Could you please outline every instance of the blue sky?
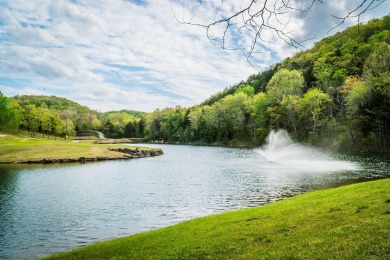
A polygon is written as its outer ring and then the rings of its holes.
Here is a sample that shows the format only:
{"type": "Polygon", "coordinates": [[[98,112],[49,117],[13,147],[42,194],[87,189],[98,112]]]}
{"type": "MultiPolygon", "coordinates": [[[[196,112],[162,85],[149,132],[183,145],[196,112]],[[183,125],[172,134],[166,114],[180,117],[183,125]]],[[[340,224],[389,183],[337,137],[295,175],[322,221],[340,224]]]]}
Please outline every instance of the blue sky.
{"type": "MultiPolygon", "coordinates": [[[[36,0],[32,1],[18,0],[0,0],[0,91],[8,96],[28,94],[62,96],[99,111],[131,109],[149,112],[157,108],[172,107],[178,105],[186,107],[198,104],[210,96],[291,55],[298,50],[290,47],[270,33],[265,32],[263,37],[266,41],[257,46],[259,53],[254,56],[252,61],[256,69],[251,66],[240,51],[226,51],[210,43],[203,28],[179,24],[176,19],[187,21],[193,17],[193,21],[202,23],[213,20],[215,16],[221,13],[228,14],[243,6],[247,0],[209,0],[205,1],[167,0],[112,0],[108,1],[96,0],[36,0]]],[[[327,31],[338,22],[331,16],[345,14],[359,1],[349,0],[329,0],[322,4],[317,1],[309,13],[293,13],[287,18],[283,17],[281,22],[288,25],[292,36],[297,39],[316,38],[304,44],[308,49],[315,42],[328,35],[327,31]]],[[[390,1],[385,1],[380,7],[370,11],[360,19],[363,21],[388,14],[390,9],[390,1]]],[[[231,45],[240,44],[244,46],[249,42],[246,34],[240,39],[230,36],[231,45]]],[[[357,19],[350,19],[342,26],[331,32],[333,33],[355,23],[357,19]]],[[[213,32],[220,33],[216,27],[213,32]]]]}

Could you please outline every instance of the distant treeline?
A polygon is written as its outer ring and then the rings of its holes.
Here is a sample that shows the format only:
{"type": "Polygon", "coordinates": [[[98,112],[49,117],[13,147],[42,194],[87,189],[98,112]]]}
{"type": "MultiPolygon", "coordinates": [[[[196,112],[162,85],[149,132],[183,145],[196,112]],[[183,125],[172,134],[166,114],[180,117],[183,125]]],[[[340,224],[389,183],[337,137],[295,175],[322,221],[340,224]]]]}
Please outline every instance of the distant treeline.
{"type": "Polygon", "coordinates": [[[144,113],[124,110],[115,112],[99,113],[68,100],[54,97],[26,96],[8,98],[2,97],[2,110],[7,110],[0,122],[5,128],[4,119],[8,124],[8,128],[26,129],[34,133],[38,131],[46,134],[71,135],[80,130],[100,130],[110,137],[144,137],[150,139],[163,139],[168,142],[226,145],[242,145],[255,146],[262,144],[271,129],[285,128],[297,140],[335,149],[351,150],[390,151],[390,16],[386,16],[381,19],[375,19],[366,24],[352,27],[320,41],[310,50],[302,51],[278,64],[212,96],[201,104],[190,108],[181,107],[158,109],[151,113],[144,113]],[[3,118],[17,118],[10,121],[3,118]],[[48,99],[58,100],[52,102],[48,99]]]}
{"type": "Polygon", "coordinates": [[[67,99],[53,96],[34,96],[30,95],[16,96],[12,98],[7,98],[0,91],[0,130],[19,131],[20,129],[29,131],[32,137],[38,132],[47,137],[54,136],[64,137],[71,136],[90,130],[99,130],[114,138],[139,136],[138,123],[140,119],[145,113],[143,112],[128,110],[124,110],[112,112],[100,113],[67,99]]]}

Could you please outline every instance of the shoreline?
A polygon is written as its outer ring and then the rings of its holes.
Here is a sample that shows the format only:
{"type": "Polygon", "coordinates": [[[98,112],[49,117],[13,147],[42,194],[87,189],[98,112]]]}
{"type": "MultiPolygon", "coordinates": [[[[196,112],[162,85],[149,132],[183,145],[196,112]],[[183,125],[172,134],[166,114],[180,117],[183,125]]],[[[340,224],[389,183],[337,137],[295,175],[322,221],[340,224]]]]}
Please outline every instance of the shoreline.
{"type": "Polygon", "coordinates": [[[138,147],[125,146],[124,144],[111,144],[103,145],[94,143],[91,141],[83,141],[75,142],[72,140],[61,140],[41,138],[32,138],[28,136],[7,134],[2,134],[0,140],[0,164],[43,164],[66,163],[81,163],[114,160],[124,160],[158,156],[164,154],[163,150],[158,148],[138,147]]]}
{"type": "MultiPolygon", "coordinates": [[[[238,148],[259,148],[263,146],[265,144],[254,144],[246,143],[234,144],[212,143],[207,143],[187,142],[189,143],[183,142],[166,142],[162,143],[152,142],[148,142],[144,144],[148,144],[171,145],[183,145],[196,146],[215,147],[238,148]]],[[[305,146],[308,146],[325,151],[339,153],[344,153],[353,154],[351,153],[360,154],[390,154],[390,150],[360,150],[358,149],[354,150],[348,149],[344,150],[340,149],[333,149],[328,147],[324,147],[313,145],[313,144],[297,142],[305,146]]]]}
{"type": "Polygon", "coordinates": [[[153,148],[150,150],[140,149],[138,146],[134,149],[128,148],[107,148],[108,152],[109,151],[117,152],[122,154],[122,156],[108,156],[86,157],[82,156],[73,158],[52,158],[48,157],[48,158],[28,160],[16,161],[8,161],[0,162],[0,164],[44,164],[67,163],[82,163],[103,161],[114,160],[124,160],[144,158],[151,157],[159,156],[164,154],[163,150],[158,148],[153,148]]]}
{"type": "Polygon", "coordinates": [[[373,256],[386,257],[389,253],[387,217],[390,213],[388,206],[390,202],[388,187],[389,179],[385,179],[308,192],[283,200],[252,208],[241,209],[197,218],[166,227],[99,242],[65,252],[53,254],[44,259],[123,259],[127,258],[142,259],[156,258],[167,259],[175,258],[188,259],[206,258],[215,259],[261,259],[269,258],[286,259],[292,256],[297,259],[328,258],[369,258],[373,256]],[[290,218],[285,218],[287,211],[290,218]]]}

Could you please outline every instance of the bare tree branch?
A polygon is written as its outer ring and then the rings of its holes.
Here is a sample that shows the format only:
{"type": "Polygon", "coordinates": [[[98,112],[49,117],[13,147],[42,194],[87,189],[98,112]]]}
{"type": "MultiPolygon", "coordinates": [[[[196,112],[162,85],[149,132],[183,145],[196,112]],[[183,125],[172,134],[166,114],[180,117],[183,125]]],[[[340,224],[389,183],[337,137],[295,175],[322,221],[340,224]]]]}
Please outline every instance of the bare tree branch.
{"type": "Polygon", "coordinates": [[[342,25],[344,23],[350,18],[357,18],[359,24],[361,15],[362,15],[368,11],[374,9],[383,3],[387,1],[388,0],[361,0],[360,4],[346,15],[344,17],[340,17],[333,15],[332,16],[340,21],[339,23],[328,31],[328,33],[342,25]]]}
{"type": "MultiPolygon", "coordinates": [[[[172,12],[179,23],[205,28],[207,37],[211,43],[226,50],[237,50],[241,51],[249,63],[254,67],[250,60],[258,51],[264,43],[275,43],[280,40],[288,45],[298,49],[304,49],[303,43],[315,38],[315,36],[308,39],[298,40],[294,37],[292,18],[294,14],[305,13],[309,12],[317,4],[323,4],[323,0],[308,0],[304,1],[288,0],[248,0],[235,11],[234,5],[229,5],[229,2],[221,0],[220,6],[229,8],[223,9],[217,6],[218,2],[204,1],[199,3],[199,6],[203,6],[210,5],[215,14],[214,18],[211,22],[207,22],[207,17],[211,14],[205,14],[201,17],[197,17],[195,13],[190,19],[178,19],[171,4],[172,12]],[[230,12],[225,10],[231,10],[230,12]]],[[[359,24],[361,15],[377,7],[388,0],[361,0],[356,2],[356,7],[352,7],[350,11],[344,16],[340,16],[332,15],[335,19],[340,20],[338,24],[329,30],[328,33],[341,25],[351,18],[357,18],[359,24]]]]}

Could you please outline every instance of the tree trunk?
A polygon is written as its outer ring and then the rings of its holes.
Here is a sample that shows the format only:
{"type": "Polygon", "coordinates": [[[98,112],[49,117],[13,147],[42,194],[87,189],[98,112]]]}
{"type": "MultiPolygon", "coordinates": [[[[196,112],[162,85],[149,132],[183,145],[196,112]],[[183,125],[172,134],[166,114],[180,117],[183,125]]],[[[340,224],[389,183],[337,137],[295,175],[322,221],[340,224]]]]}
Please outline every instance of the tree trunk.
{"type": "Polygon", "coordinates": [[[340,99],[339,92],[337,92],[337,96],[333,99],[339,104],[340,108],[340,110],[345,121],[348,129],[348,132],[353,143],[354,145],[356,142],[354,136],[352,132],[348,118],[346,114],[345,108],[343,103],[345,102],[341,100],[340,99]]]}
{"type": "Polygon", "coordinates": [[[342,109],[342,114],[346,122],[349,134],[354,145],[356,143],[352,130],[350,126],[350,124],[347,116],[345,112],[345,109],[342,109]]]}

